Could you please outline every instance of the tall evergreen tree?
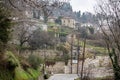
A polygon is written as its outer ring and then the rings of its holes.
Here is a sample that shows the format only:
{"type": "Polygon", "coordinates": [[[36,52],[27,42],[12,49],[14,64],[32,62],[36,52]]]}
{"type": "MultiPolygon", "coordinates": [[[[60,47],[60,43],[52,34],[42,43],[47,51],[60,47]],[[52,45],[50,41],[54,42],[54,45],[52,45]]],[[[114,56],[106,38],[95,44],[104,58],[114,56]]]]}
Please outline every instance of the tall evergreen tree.
{"type": "Polygon", "coordinates": [[[11,22],[10,15],[8,11],[2,4],[1,2],[0,4],[0,52],[4,50],[4,46],[6,45],[9,39],[10,30],[11,22]]]}

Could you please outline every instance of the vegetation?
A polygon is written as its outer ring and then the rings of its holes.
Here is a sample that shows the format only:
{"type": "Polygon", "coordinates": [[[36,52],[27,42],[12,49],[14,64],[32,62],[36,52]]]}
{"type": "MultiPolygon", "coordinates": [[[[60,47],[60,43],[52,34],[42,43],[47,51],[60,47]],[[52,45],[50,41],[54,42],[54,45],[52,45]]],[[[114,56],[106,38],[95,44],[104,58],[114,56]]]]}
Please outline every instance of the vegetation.
{"type": "Polygon", "coordinates": [[[44,63],[43,62],[42,58],[39,57],[34,55],[29,55],[28,60],[28,61],[31,65],[33,68],[37,70],[39,68],[40,64],[44,63]]]}
{"type": "MultiPolygon", "coordinates": [[[[91,57],[93,54],[102,56],[107,55],[108,55],[108,53],[106,47],[103,46],[104,44],[100,42],[97,41],[96,43],[96,40],[87,40],[86,44],[86,48],[89,49],[86,53],[87,54],[89,54],[91,57]],[[92,55],[90,55],[90,54],[91,54],[92,55]]],[[[81,40],[79,44],[82,48],[83,46],[83,41],[81,40]]],[[[75,41],[75,45],[77,46],[77,41],[75,41]]]]}
{"type": "Polygon", "coordinates": [[[119,61],[120,57],[119,58],[120,52],[120,41],[119,43],[120,37],[119,38],[120,32],[120,25],[119,18],[118,14],[120,14],[119,9],[120,9],[119,5],[120,7],[119,1],[115,1],[109,0],[105,2],[104,1],[100,1],[98,4],[97,10],[96,10],[98,18],[99,24],[101,26],[99,26],[103,34],[103,40],[104,40],[107,47],[108,53],[112,63],[114,74],[115,79],[113,80],[119,80],[120,78],[120,65],[119,61]],[[106,31],[104,25],[107,25],[107,29],[106,31]],[[104,23],[105,22],[107,23],[104,23]]]}
{"type": "Polygon", "coordinates": [[[61,22],[62,16],[60,16],[55,20],[55,24],[56,23],[60,25],[62,24],[62,20],[61,22]]]}
{"type": "Polygon", "coordinates": [[[107,51],[106,48],[97,46],[91,45],[87,45],[86,47],[91,49],[91,52],[97,55],[107,55],[107,51]]]}
{"type": "MultiPolygon", "coordinates": [[[[114,80],[113,77],[109,76],[101,78],[94,78],[88,80],[114,80]]],[[[81,80],[79,79],[74,79],[77,80],[81,80]]],[[[86,79],[85,78],[85,80],[86,80],[86,79]]]]}
{"type": "Polygon", "coordinates": [[[9,38],[10,28],[12,27],[10,27],[12,23],[10,17],[9,19],[10,15],[9,16],[7,12],[6,14],[6,9],[5,9],[0,6],[0,41],[4,43],[5,44],[8,42],[9,38]]]}
{"type": "Polygon", "coordinates": [[[6,47],[4,46],[6,46],[8,41],[10,38],[9,36],[11,27],[12,21],[10,18],[10,13],[9,12],[5,7],[1,6],[2,4],[1,2],[0,5],[0,53],[2,53],[2,50],[3,52],[6,47]]]}
{"type": "Polygon", "coordinates": [[[18,52],[14,49],[13,51],[9,51],[9,47],[13,47],[9,45],[8,42],[10,40],[11,36],[10,37],[11,32],[12,28],[11,30],[12,22],[13,22],[11,14],[8,9],[7,6],[8,5],[2,4],[5,2],[2,0],[0,2],[0,79],[5,80],[29,80],[31,79],[36,80],[39,76],[40,75],[39,70],[36,70],[26,64],[23,64],[21,61],[23,60],[15,53],[12,52],[18,52]],[[26,66],[26,68],[23,67],[26,66]],[[28,71],[26,70],[27,68],[28,70],[28,71]],[[28,69],[29,68],[31,69],[28,69]],[[31,72],[28,72],[29,71],[31,72]]]}
{"type": "MultiPolygon", "coordinates": [[[[66,66],[71,56],[71,66],[72,66],[73,48],[74,46],[78,48],[76,50],[78,54],[79,52],[79,48],[83,48],[83,52],[81,56],[79,58],[79,53],[78,55],[78,60],[81,60],[82,64],[81,71],[81,75],[79,76],[81,80],[88,80],[89,77],[83,75],[84,73],[84,63],[86,58],[90,58],[94,56],[95,55],[105,55],[108,53],[111,61],[114,73],[115,80],[119,80],[120,78],[120,61],[119,63],[120,57],[120,28],[119,9],[120,11],[119,4],[120,2],[113,2],[112,0],[108,0],[108,2],[100,1],[102,3],[98,5],[98,12],[96,16],[89,12],[83,12],[81,15],[81,11],[77,12],[73,12],[72,7],[69,3],[65,3],[61,6],[61,4],[56,1],[54,2],[42,0],[43,1],[37,0],[37,2],[33,0],[1,0],[0,3],[0,79],[5,80],[37,80],[38,78],[42,73],[40,73],[40,67],[45,67],[51,65],[53,66],[57,61],[64,61],[66,66]],[[100,25],[101,31],[103,33],[95,33],[95,29],[91,26],[86,26],[78,28],[76,31],[66,26],[62,26],[62,16],[70,17],[70,16],[79,22],[84,23],[94,23],[99,22],[97,23],[100,25]],[[33,55],[32,51],[40,49],[47,49],[50,48],[54,48],[54,51],[56,51],[57,56],[50,58],[46,57],[46,54],[44,54],[44,62],[41,57],[33,55]],[[35,21],[35,24],[34,21],[36,19],[33,19],[33,23],[31,18],[41,19],[40,18],[40,16],[44,17],[43,24],[47,24],[49,27],[48,26],[48,31],[43,31],[38,28],[40,20],[35,21]],[[72,38],[73,33],[78,33],[77,37],[77,41],[75,41],[75,45],[71,38],[71,43],[67,43],[67,38],[68,38],[70,34],[72,38]],[[55,23],[50,23],[52,22],[47,23],[49,15],[52,14],[52,16],[56,16],[58,17],[55,21],[55,23]],[[22,50],[30,51],[31,49],[31,55],[25,55],[27,54],[21,55],[19,55],[19,51],[22,54],[22,50]],[[33,16],[34,17],[30,18],[29,13],[30,15],[33,10],[33,16]],[[97,39],[98,34],[99,34],[100,38],[99,43],[97,39]],[[94,22],[93,18],[97,18],[96,17],[99,19],[94,22]],[[17,23],[12,27],[14,22],[17,23]],[[106,31],[105,25],[106,26],[108,26],[106,31]],[[12,29],[13,30],[13,34],[11,34],[12,29]],[[103,43],[101,40],[102,38],[104,41],[103,43]],[[41,66],[40,64],[44,64],[42,63],[46,64],[41,66]],[[65,13],[62,15],[61,17],[61,13],[65,13]],[[71,49],[71,54],[69,54],[69,53],[71,49]],[[61,11],[57,11],[57,9],[60,10],[61,11]],[[55,11],[53,10],[55,7],[55,11]],[[12,38],[11,42],[10,38],[12,38]],[[59,9],[57,8],[62,7],[59,9]],[[57,12],[58,14],[55,13],[57,12]],[[27,16],[25,15],[28,14],[27,16]],[[107,53],[106,51],[107,48],[107,53]]],[[[110,80],[114,79],[110,77],[107,77],[103,78],[95,78],[95,80],[110,80]]],[[[100,66],[102,66],[103,61],[99,59],[100,66]]],[[[42,76],[46,79],[50,76],[48,75],[47,75],[42,76]]],[[[77,64],[77,69],[79,68],[79,64],[77,64]]],[[[71,74],[72,72],[72,67],[71,68],[71,74]]]]}
{"type": "Polygon", "coordinates": [[[4,64],[1,64],[0,71],[0,78],[3,80],[22,80],[26,79],[24,80],[34,79],[35,80],[39,77],[40,73],[37,67],[37,69],[32,68],[34,67],[27,66],[27,64],[21,64],[21,62],[20,58],[19,58],[11,52],[9,51],[8,50],[5,54],[6,58],[4,60],[4,64]],[[26,68],[22,68],[25,66],[23,65],[26,65],[26,68]],[[7,67],[2,67],[5,66],[7,67]]]}
{"type": "MultiPolygon", "coordinates": [[[[5,55],[5,51],[7,44],[7,43],[10,38],[9,36],[10,32],[11,25],[12,23],[10,18],[10,14],[7,13],[9,13],[7,9],[3,6],[2,5],[4,4],[0,3],[0,78],[3,80],[13,80],[13,71],[12,73],[9,69],[9,66],[8,68],[4,66],[7,66],[7,63],[10,62],[9,64],[11,64],[11,66],[15,66],[14,63],[14,60],[16,60],[15,57],[11,54],[10,52],[10,55],[8,51],[5,55]],[[6,60],[4,56],[7,54],[9,56],[6,56],[11,58],[6,58],[9,60],[6,60]]],[[[16,65],[17,63],[17,61],[15,61],[16,65]]]]}
{"type": "Polygon", "coordinates": [[[30,79],[37,80],[40,75],[40,72],[37,70],[31,69],[33,68],[28,68],[28,70],[26,71],[21,68],[22,67],[17,67],[15,70],[15,80],[29,80],[30,79]]]}
{"type": "Polygon", "coordinates": [[[2,67],[0,67],[0,78],[4,80],[14,80],[13,76],[13,72],[9,71],[9,70],[2,67]]]}
{"type": "Polygon", "coordinates": [[[54,36],[52,36],[46,32],[42,31],[38,29],[34,31],[33,34],[29,40],[29,45],[31,50],[42,49],[46,47],[44,46],[54,46],[55,42],[55,40],[54,36]]]}
{"type": "Polygon", "coordinates": [[[59,59],[56,59],[57,61],[60,60],[65,62],[65,65],[69,64],[68,63],[69,58],[70,60],[69,56],[68,52],[69,54],[69,48],[68,50],[67,45],[59,45],[57,48],[58,51],[62,51],[63,55],[60,57],[56,57],[59,59]]]}

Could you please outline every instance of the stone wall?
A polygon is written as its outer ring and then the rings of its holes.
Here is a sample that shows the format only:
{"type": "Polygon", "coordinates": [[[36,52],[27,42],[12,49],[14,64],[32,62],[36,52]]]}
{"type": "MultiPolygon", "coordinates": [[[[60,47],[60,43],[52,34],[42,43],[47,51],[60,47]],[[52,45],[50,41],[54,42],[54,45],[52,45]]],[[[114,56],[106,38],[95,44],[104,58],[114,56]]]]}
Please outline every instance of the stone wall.
{"type": "Polygon", "coordinates": [[[22,52],[22,55],[25,57],[27,57],[31,54],[45,58],[43,57],[45,56],[49,58],[54,58],[57,54],[59,52],[52,50],[36,50],[32,51],[28,50],[24,50],[26,51],[22,52]]]}
{"type": "Polygon", "coordinates": [[[46,70],[52,74],[64,73],[64,69],[65,63],[63,62],[58,62],[53,66],[48,66],[47,65],[46,70]]]}

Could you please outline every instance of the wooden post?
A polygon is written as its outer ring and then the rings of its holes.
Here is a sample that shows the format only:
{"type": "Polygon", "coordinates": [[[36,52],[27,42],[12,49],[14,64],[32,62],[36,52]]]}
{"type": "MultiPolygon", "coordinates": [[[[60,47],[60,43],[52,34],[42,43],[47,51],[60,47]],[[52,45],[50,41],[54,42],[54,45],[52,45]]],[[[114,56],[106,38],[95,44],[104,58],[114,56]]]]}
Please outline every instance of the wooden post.
{"type": "Polygon", "coordinates": [[[43,71],[43,76],[44,78],[46,74],[46,70],[45,72],[46,68],[46,51],[45,53],[46,49],[46,43],[44,46],[44,58],[43,71]]]}
{"type": "Polygon", "coordinates": [[[79,62],[80,50],[79,39],[78,37],[78,42],[77,53],[78,53],[77,60],[77,74],[79,74],[79,62]]]}
{"type": "Polygon", "coordinates": [[[82,62],[81,73],[81,79],[79,80],[83,80],[83,76],[84,72],[83,73],[84,69],[84,65],[85,57],[85,52],[86,42],[86,38],[85,36],[83,48],[82,58],[82,62]]]}
{"type": "Polygon", "coordinates": [[[73,33],[71,36],[71,72],[70,72],[72,75],[72,62],[73,58],[72,60],[73,56],[73,33]]]}

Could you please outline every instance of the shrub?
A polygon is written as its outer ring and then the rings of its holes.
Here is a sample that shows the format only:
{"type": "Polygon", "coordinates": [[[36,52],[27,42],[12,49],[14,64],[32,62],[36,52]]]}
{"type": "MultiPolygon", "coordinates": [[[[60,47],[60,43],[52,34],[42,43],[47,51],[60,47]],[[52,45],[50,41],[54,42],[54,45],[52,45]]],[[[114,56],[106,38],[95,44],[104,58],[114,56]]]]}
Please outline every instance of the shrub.
{"type": "Polygon", "coordinates": [[[28,58],[28,61],[34,69],[37,69],[43,61],[40,57],[34,55],[30,55],[28,58]]]}
{"type": "Polygon", "coordinates": [[[44,77],[44,79],[47,79],[51,76],[49,74],[45,74],[44,77]]]}
{"type": "Polygon", "coordinates": [[[0,66],[0,80],[14,80],[13,77],[13,76],[12,72],[7,69],[1,68],[0,66]]]}
{"type": "Polygon", "coordinates": [[[10,37],[9,38],[10,30],[11,27],[10,27],[12,23],[12,21],[10,18],[9,20],[10,14],[8,11],[8,9],[7,11],[5,7],[1,6],[2,4],[0,1],[0,52],[3,51],[4,51],[6,45],[10,37]]]}

